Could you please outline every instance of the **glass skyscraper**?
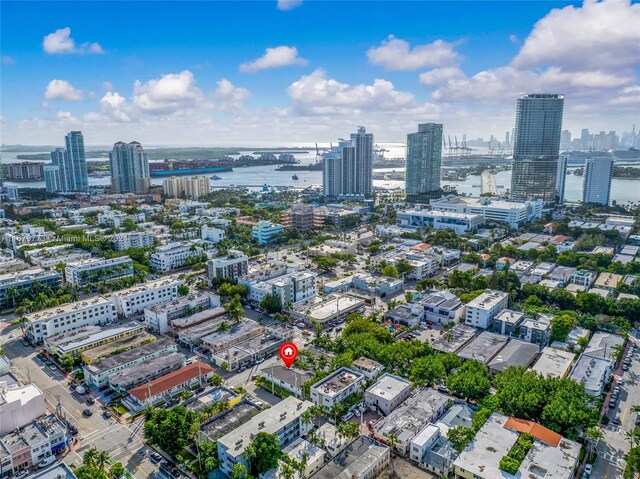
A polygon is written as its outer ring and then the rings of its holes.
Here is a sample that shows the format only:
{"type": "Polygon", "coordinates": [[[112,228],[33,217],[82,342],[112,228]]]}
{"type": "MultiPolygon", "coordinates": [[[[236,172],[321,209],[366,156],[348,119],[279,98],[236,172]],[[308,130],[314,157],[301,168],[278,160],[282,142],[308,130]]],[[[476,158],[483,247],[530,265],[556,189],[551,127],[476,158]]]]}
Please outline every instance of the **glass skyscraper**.
{"type": "Polygon", "coordinates": [[[511,188],[511,197],[516,200],[542,199],[547,203],[553,203],[556,197],[556,180],[557,176],[564,100],[564,94],[525,94],[517,100],[516,121],[513,154],[513,164],[511,188]]]}
{"type": "Polygon", "coordinates": [[[66,191],[88,191],[88,177],[83,136],[81,131],[72,131],[65,136],[66,150],[65,160],[66,166],[62,169],[64,172],[65,180],[63,181],[66,191]]]}
{"type": "Polygon", "coordinates": [[[324,195],[329,198],[363,198],[372,196],[372,183],[373,151],[374,141],[373,134],[367,133],[365,127],[359,127],[357,133],[352,133],[349,140],[341,140],[339,145],[323,156],[323,187],[324,195]]]}
{"type": "Polygon", "coordinates": [[[588,158],[585,162],[583,177],[583,202],[587,204],[597,204],[608,205],[610,201],[610,194],[614,163],[612,157],[597,157],[593,158],[588,158]]]}
{"type": "Polygon", "coordinates": [[[112,193],[125,193],[129,192],[138,193],[147,193],[150,185],[150,176],[148,160],[148,155],[145,153],[141,144],[137,142],[132,142],[128,144],[121,142],[116,142],[110,154],[111,182],[111,187],[112,193]]]}
{"type": "Polygon", "coordinates": [[[406,187],[407,201],[411,202],[426,201],[439,192],[441,175],[442,149],[442,139],[443,125],[434,123],[418,124],[418,131],[407,135],[406,187]]]}

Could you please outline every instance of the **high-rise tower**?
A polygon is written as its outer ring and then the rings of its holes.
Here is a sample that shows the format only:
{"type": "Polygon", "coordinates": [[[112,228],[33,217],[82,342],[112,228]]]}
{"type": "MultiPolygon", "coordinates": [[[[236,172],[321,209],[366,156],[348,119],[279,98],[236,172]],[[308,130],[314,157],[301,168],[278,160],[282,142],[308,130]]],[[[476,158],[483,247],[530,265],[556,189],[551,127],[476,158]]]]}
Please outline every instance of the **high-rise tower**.
{"type": "Polygon", "coordinates": [[[341,140],[339,145],[323,156],[323,187],[324,195],[329,198],[359,198],[370,197],[373,191],[372,184],[373,151],[374,141],[373,134],[367,133],[365,127],[359,127],[357,133],[352,133],[349,140],[341,140]]]}
{"type": "Polygon", "coordinates": [[[434,123],[418,124],[418,131],[407,135],[406,187],[407,200],[411,202],[426,201],[435,193],[439,191],[440,187],[443,125],[434,123]]]}
{"type": "Polygon", "coordinates": [[[64,173],[65,178],[63,182],[66,191],[88,191],[88,177],[83,136],[81,131],[72,131],[65,136],[66,150],[66,154],[64,157],[65,167],[61,169],[64,173]]]}
{"type": "Polygon", "coordinates": [[[599,204],[608,205],[610,200],[611,183],[613,174],[613,167],[614,163],[612,157],[598,157],[594,158],[588,158],[585,162],[583,181],[583,202],[589,204],[599,204]]]}
{"type": "Polygon", "coordinates": [[[128,144],[121,142],[117,142],[110,153],[111,181],[111,188],[113,193],[125,193],[129,192],[138,193],[147,193],[150,185],[150,174],[147,154],[140,143],[134,141],[128,144]]]}
{"type": "Polygon", "coordinates": [[[517,200],[542,199],[549,204],[555,200],[556,192],[556,180],[558,165],[564,99],[564,95],[540,93],[521,96],[517,101],[516,122],[513,155],[513,165],[511,187],[511,197],[517,200]]]}

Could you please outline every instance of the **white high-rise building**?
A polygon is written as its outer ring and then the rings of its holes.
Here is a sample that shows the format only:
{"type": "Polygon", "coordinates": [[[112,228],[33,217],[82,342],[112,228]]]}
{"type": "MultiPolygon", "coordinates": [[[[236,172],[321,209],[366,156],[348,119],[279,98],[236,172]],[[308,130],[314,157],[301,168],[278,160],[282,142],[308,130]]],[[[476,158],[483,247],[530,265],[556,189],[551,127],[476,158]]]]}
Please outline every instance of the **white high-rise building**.
{"type": "Polygon", "coordinates": [[[49,193],[53,193],[58,192],[63,190],[61,177],[60,172],[60,167],[57,165],[45,165],[43,169],[45,184],[46,191],[49,193]]]}
{"type": "Polygon", "coordinates": [[[373,149],[374,141],[373,134],[367,133],[365,127],[359,127],[357,133],[352,133],[349,140],[341,140],[339,145],[323,156],[323,187],[325,196],[331,198],[359,198],[370,197],[372,193],[372,181],[373,149]]]}
{"type": "Polygon", "coordinates": [[[608,205],[610,201],[611,184],[613,173],[613,158],[609,157],[597,157],[595,158],[590,158],[585,161],[583,181],[583,203],[590,204],[601,204],[608,205]]]}
{"type": "Polygon", "coordinates": [[[208,195],[211,191],[211,182],[210,178],[206,176],[186,177],[174,177],[176,176],[164,180],[164,192],[166,196],[171,197],[186,198],[196,200],[203,196],[208,195]]]}

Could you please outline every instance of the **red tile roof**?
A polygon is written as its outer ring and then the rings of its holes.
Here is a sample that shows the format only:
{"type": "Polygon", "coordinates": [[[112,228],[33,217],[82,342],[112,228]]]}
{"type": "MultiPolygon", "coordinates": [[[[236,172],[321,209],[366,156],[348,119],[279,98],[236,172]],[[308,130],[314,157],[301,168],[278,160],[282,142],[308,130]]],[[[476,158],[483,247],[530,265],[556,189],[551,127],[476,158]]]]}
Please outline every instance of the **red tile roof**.
{"type": "Polygon", "coordinates": [[[419,251],[424,251],[428,250],[431,246],[429,244],[425,243],[420,243],[416,245],[415,245],[410,248],[411,249],[419,251]]]}
{"type": "Polygon", "coordinates": [[[561,235],[557,235],[549,239],[548,243],[553,244],[561,244],[570,238],[566,237],[568,236],[561,235]]]}
{"type": "Polygon", "coordinates": [[[505,428],[522,433],[527,433],[537,440],[554,447],[557,447],[562,438],[561,435],[535,422],[516,418],[510,417],[503,426],[505,428]]]}
{"type": "Polygon", "coordinates": [[[187,382],[198,377],[199,375],[203,376],[213,371],[213,368],[201,362],[197,361],[189,365],[160,377],[148,383],[141,385],[129,390],[128,393],[141,401],[145,401],[148,397],[152,397],[163,393],[179,385],[187,382]]]}

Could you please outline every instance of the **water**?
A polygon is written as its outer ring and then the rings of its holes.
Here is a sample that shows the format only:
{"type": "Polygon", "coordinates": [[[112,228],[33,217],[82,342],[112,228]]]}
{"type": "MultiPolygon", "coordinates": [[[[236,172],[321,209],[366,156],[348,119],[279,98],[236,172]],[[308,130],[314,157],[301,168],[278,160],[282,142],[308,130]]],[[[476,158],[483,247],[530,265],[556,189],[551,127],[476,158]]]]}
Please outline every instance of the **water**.
{"type": "MultiPolygon", "coordinates": [[[[252,185],[256,187],[266,184],[270,186],[288,186],[302,188],[322,184],[322,171],[276,171],[277,165],[266,165],[250,167],[237,168],[230,172],[218,172],[209,174],[219,176],[221,180],[212,181],[212,187],[226,187],[242,185],[252,185]],[[291,178],[294,173],[299,177],[298,181],[291,178]]],[[[640,201],[640,179],[622,179],[614,178],[612,182],[611,199],[621,204],[640,201]]],[[[479,175],[470,175],[463,181],[444,181],[442,185],[448,185],[456,188],[458,192],[477,197],[481,192],[481,180],[479,175]]],[[[582,176],[566,175],[565,200],[571,202],[580,202],[582,197],[582,176]]],[[[401,143],[381,143],[376,146],[387,150],[384,155],[388,158],[405,157],[405,146],[401,143]]],[[[496,174],[499,193],[501,193],[510,188],[511,178],[511,171],[503,171],[496,174]]],[[[404,189],[404,181],[387,180],[373,180],[374,187],[390,189],[404,189]]],[[[315,150],[311,147],[307,153],[295,153],[296,158],[304,165],[315,162],[315,150]]],[[[15,157],[19,154],[29,154],[44,153],[41,151],[33,152],[2,152],[2,160],[6,163],[21,161],[15,157]]],[[[89,185],[94,186],[106,186],[110,184],[110,177],[89,177],[89,185]]],[[[44,181],[8,183],[21,187],[44,188],[44,181]]],[[[150,183],[154,185],[162,185],[164,177],[153,177],[150,183]]],[[[379,172],[392,171],[403,171],[403,168],[375,169],[379,172]]],[[[87,158],[88,161],[104,161],[106,158],[87,158]]]]}

